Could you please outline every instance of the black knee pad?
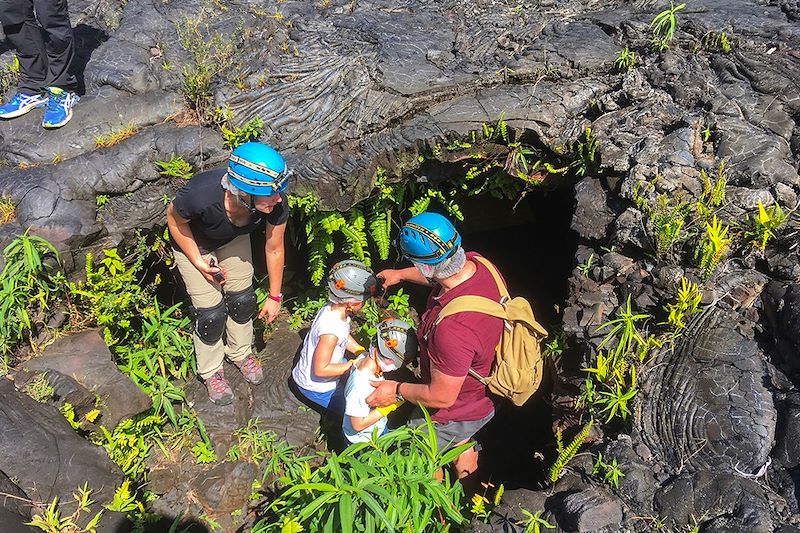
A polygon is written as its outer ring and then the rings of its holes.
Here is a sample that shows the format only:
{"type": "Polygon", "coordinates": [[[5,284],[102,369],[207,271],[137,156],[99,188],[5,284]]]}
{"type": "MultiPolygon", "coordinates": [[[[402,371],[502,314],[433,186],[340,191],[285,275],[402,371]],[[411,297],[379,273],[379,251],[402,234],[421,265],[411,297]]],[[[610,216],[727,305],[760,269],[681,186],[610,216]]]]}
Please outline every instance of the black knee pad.
{"type": "Polygon", "coordinates": [[[225,293],[225,299],[229,316],[238,324],[245,324],[253,318],[256,310],[256,296],[252,285],[241,291],[225,293]]]}
{"type": "Polygon", "coordinates": [[[211,308],[205,308],[195,309],[194,313],[195,317],[195,332],[202,342],[208,345],[212,345],[221,339],[225,330],[225,326],[227,315],[225,304],[222,300],[219,304],[211,308]]]}

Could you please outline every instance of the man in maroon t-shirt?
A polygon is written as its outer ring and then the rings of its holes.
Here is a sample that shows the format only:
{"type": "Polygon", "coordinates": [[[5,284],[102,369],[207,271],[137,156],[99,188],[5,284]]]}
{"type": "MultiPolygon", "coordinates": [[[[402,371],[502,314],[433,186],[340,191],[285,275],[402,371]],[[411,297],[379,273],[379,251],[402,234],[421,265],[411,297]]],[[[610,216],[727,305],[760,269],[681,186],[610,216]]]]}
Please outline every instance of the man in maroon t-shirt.
{"type": "MultiPolygon", "coordinates": [[[[440,448],[465,443],[494,416],[494,405],[484,385],[469,375],[470,367],[483,376],[489,375],[503,328],[503,320],[476,312],[461,312],[445,318],[433,329],[439,313],[446,304],[458,296],[477,295],[500,301],[500,294],[492,275],[484,266],[473,260],[475,253],[465,253],[460,245],[460,235],[446,218],[436,213],[424,212],[410,219],[401,230],[400,245],[404,255],[412,261],[413,267],[396,270],[385,270],[377,274],[386,288],[403,281],[434,286],[421,319],[418,334],[422,380],[420,384],[391,381],[372,382],[376,389],[366,400],[370,406],[385,406],[403,400],[422,405],[431,410],[431,416],[440,448]]],[[[477,469],[478,451],[474,446],[455,459],[454,466],[459,480],[477,469]]],[[[418,425],[422,421],[411,418],[410,425],[418,425]]]]}

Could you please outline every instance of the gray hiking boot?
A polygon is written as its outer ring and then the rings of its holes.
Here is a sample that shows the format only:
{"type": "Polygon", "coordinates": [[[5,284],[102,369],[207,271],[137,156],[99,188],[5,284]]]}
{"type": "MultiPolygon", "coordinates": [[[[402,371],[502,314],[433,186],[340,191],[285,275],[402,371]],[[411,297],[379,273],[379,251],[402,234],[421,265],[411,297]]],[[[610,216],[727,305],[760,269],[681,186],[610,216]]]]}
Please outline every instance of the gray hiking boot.
{"type": "Polygon", "coordinates": [[[260,362],[250,353],[244,360],[233,362],[241,371],[246,381],[247,381],[251,384],[256,385],[260,384],[264,378],[263,371],[260,362]]]}
{"type": "Polygon", "coordinates": [[[207,388],[210,400],[217,405],[227,405],[231,403],[233,399],[233,393],[229,384],[224,375],[224,370],[221,368],[212,376],[204,381],[207,388]]]}

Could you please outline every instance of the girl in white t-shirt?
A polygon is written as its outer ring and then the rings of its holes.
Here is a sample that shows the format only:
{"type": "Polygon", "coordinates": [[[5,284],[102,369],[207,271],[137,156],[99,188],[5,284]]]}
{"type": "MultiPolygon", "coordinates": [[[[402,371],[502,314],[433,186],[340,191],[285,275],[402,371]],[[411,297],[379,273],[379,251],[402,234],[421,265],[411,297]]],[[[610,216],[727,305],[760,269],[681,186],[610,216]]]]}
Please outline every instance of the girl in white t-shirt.
{"type": "Polygon", "coordinates": [[[342,424],[342,430],[348,441],[352,443],[369,441],[373,430],[379,436],[386,431],[387,415],[399,406],[399,403],[374,409],[367,405],[366,399],[375,389],[369,382],[383,380],[382,373],[396,370],[416,355],[417,347],[416,336],[411,326],[400,319],[390,318],[379,323],[375,335],[370,344],[369,352],[361,355],[353,364],[354,369],[350,374],[345,387],[345,409],[342,424]]]}
{"type": "Polygon", "coordinates": [[[298,362],[293,369],[291,376],[299,392],[306,398],[323,409],[329,409],[339,378],[350,370],[353,361],[345,359],[345,351],[357,354],[365,350],[350,334],[351,315],[359,311],[366,300],[373,295],[377,286],[377,280],[370,269],[360,261],[348,260],[333,265],[328,277],[329,301],[317,314],[305,339],[298,362]]]}

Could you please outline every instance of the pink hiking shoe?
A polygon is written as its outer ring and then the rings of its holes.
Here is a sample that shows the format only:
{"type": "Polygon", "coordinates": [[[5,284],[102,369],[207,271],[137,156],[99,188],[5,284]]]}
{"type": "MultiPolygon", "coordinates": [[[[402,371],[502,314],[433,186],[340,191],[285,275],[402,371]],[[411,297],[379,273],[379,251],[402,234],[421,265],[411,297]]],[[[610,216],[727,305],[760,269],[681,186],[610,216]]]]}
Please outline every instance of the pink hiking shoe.
{"type": "Polygon", "coordinates": [[[207,388],[210,400],[217,405],[227,405],[231,403],[233,399],[233,393],[229,383],[225,378],[224,374],[224,370],[221,368],[212,376],[204,381],[207,388]]]}
{"type": "Polygon", "coordinates": [[[247,382],[254,385],[260,384],[264,378],[263,371],[260,362],[250,353],[246,358],[240,361],[235,361],[234,364],[239,368],[247,382]]]}

